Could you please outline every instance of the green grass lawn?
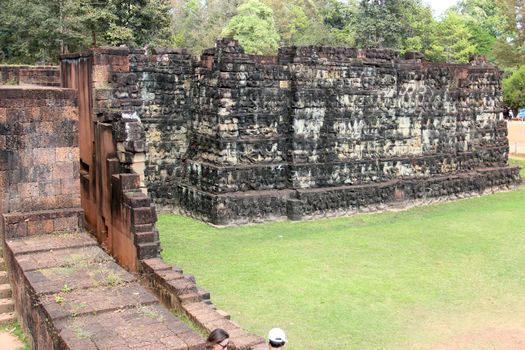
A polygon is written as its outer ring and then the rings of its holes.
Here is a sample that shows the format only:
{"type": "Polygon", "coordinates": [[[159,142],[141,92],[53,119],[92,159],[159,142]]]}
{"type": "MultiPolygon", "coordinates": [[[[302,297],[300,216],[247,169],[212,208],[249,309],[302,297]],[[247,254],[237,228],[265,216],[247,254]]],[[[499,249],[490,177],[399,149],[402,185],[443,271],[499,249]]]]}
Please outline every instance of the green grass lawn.
{"type": "MultiPolygon", "coordinates": [[[[218,229],[188,218],[174,215],[160,215],[158,224],[165,260],[196,276],[199,285],[211,291],[213,303],[229,312],[234,320],[250,331],[263,335],[272,327],[283,327],[289,339],[289,349],[426,349],[463,340],[466,335],[490,329],[525,330],[525,187],[515,191],[401,211],[295,223],[283,222],[218,229]]],[[[525,167],[525,162],[511,162],[525,167]]],[[[485,348],[474,344],[475,349],[485,348]]]]}

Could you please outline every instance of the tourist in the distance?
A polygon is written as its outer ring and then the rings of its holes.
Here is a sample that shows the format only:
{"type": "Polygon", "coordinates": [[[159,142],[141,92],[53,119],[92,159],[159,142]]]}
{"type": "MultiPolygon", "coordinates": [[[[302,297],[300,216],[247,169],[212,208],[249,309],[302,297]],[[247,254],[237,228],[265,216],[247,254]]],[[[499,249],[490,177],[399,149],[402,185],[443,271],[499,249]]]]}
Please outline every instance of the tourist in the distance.
{"type": "Polygon", "coordinates": [[[224,330],[220,328],[217,328],[210,333],[207,339],[206,349],[217,350],[226,350],[228,349],[229,339],[229,334],[224,330]]]}
{"type": "Polygon", "coordinates": [[[504,119],[509,120],[510,120],[509,113],[509,109],[510,111],[509,107],[505,106],[503,111],[503,115],[504,119]]]}
{"type": "Polygon", "coordinates": [[[275,349],[280,349],[284,347],[287,342],[284,331],[282,329],[278,328],[274,328],[269,331],[268,337],[269,341],[269,348],[270,350],[275,349]]]}

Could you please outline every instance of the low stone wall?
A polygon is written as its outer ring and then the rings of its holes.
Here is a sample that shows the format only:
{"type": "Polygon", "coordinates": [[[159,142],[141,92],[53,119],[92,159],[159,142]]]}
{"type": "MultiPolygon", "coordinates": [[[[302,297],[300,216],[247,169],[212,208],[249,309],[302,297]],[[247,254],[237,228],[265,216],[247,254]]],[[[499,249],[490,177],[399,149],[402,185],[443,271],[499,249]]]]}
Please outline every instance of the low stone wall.
{"type": "Polygon", "coordinates": [[[205,340],[161,306],[155,296],[142,288],[135,277],[118,266],[98,245],[96,241],[83,232],[75,234],[49,235],[6,241],[6,260],[8,264],[13,288],[13,295],[22,325],[28,332],[32,349],[54,350],[67,349],[85,350],[94,349],[134,348],[168,350],[196,350],[205,349],[205,340]]]}
{"type": "Polygon", "coordinates": [[[184,275],[182,270],[172,266],[167,265],[161,258],[142,260],[143,276],[150,286],[160,298],[164,304],[171,308],[173,308],[184,314],[207,333],[209,333],[217,328],[221,328],[227,331],[230,335],[230,343],[229,347],[233,349],[267,349],[267,345],[264,338],[247,332],[237,324],[231,320],[229,314],[216,308],[211,302],[209,293],[197,287],[193,276],[184,275]]]}
{"type": "Polygon", "coordinates": [[[42,234],[46,234],[62,232],[75,232],[84,227],[83,212],[81,208],[72,208],[70,209],[63,209],[35,211],[24,213],[10,213],[2,215],[2,220],[3,236],[8,239],[20,238],[42,234]]]}
{"type": "Polygon", "coordinates": [[[0,65],[0,85],[6,84],[7,85],[15,85],[24,84],[48,86],[52,86],[57,87],[61,86],[60,74],[60,70],[58,66],[34,66],[0,65]]]}

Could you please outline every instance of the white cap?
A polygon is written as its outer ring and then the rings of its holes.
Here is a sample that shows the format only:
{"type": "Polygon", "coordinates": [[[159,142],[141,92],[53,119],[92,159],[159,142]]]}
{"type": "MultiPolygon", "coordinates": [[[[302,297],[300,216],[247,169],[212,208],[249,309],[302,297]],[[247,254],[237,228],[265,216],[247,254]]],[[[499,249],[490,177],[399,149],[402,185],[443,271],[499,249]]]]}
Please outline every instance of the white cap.
{"type": "Polygon", "coordinates": [[[269,331],[268,336],[269,341],[280,343],[278,342],[287,342],[284,331],[282,329],[278,328],[274,328],[269,331]]]}

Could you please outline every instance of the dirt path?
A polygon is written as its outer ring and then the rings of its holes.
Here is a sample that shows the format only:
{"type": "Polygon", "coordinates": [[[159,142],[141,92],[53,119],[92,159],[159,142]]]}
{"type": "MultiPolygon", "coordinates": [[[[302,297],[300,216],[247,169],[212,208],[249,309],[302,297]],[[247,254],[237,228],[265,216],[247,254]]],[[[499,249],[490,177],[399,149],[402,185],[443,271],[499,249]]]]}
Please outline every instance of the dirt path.
{"type": "Polygon", "coordinates": [[[478,329],[454,338],[448,339],[445,341],[430,348],[432,350],[484,350],[521,350],[525,349],[525,329],[490,328],[486,329],[478,329]]]}
{"type": "Polygon", "coordinates": [[[12,350],[23,349],[24,346],[22,342],[15,336],[9,333],[0,331],[0,339],[1,349],[4,350],[12,350]]]}
{"type": "Polygon", "coordinates": [[[511,121],[507,122],[508,128],[508,134],[510,155],[517,154],[515,153],[521,154],[525,154],[525,122],[519,121],[511,121]]]}

